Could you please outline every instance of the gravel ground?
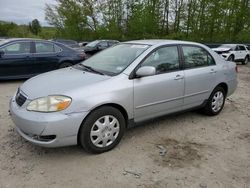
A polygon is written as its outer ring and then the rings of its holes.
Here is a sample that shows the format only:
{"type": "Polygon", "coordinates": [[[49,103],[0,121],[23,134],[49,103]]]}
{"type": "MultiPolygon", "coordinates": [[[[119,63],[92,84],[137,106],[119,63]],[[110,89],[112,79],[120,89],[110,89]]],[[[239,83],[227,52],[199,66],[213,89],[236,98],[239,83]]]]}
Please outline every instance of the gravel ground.
{"type": "Polygon", "coordinates": [[[82,187],[95,188],[99,187],[120,188],[131,188],[135,187],[150,188],[175,188],[179,187],[192,188],[250,188],[250,182],[250,66],[239,65],[239,84],[236,92],[226,100],[225,107],[221,114],[215,117],[208,117],[196,112],[190,112],[158,119],[145,123],[141,126],[128,130],[121,142],[114,150],[103,154],[93,155],[86,153],[78,146],[50,149],[42,148],[28,143],[15,132],[13,124],[8,114],[8,101],[22,81],[0,82],[0,188],[7,187],[72,187],[82,187]]]}

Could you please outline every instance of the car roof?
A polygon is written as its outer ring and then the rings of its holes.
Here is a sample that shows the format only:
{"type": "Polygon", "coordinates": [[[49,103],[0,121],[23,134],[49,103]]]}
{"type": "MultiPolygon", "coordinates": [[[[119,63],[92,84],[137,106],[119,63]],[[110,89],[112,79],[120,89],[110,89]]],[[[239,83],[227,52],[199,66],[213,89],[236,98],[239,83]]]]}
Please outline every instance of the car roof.
{"type": "Polygon", "coordinates": [[[223,45],[235,46],[239,45],[244,46],[247,46],[244,44],[220,44],[223,45]]]}
{"type": "Polygon", "coordinates": [[[45,41],[43,39],[31,38],[8,38],[10,39],[5,39],[5,40],[10,42],[15,41],[27,41],[38,40],[45,41]]]}
{"type": "Polygon", "coordinates": [[[100,41],[101,43],[101,41],[114,42],[120,42],[117,40],[102,39],[98,40],[100,39],[96,40],[93,41],[100,41]]]}
{"type": "Polygon", "coordinates": [[[200,45],[202,44],[198,43],[186,41],[174,40],[155,39],[152,39],[148,40],[137,40],[122,42],[125,43],[139,44],[148,45],[153,45],[151,46],[161,44],[163,45],[166,44],[188,44],[193,45],[191,44],[200,45]]]}

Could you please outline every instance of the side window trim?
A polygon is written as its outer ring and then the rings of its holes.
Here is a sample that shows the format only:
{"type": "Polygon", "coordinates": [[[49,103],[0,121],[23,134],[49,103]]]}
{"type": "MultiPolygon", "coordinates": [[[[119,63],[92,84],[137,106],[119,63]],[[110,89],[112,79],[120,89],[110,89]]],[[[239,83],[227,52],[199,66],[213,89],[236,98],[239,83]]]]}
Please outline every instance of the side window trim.
{"type": "Polygon", "coordinates": [[[193,44],[181,44],[179,45],[180,49],[182,64],[184,70],[194,69],[207,67],[210,66],[215,66],[216,64],[216,62],[214,58],[210,53],[210,52],[201,46],[200,46],[193,44]],[[185,66],[185,59],[183,50],[183,46],[195,47],[203,49],[212,59],[214,63],[215,64],[209,64],[211,65],[207,64],[206,66],[193,67],[187,68],[185,66]]]}
{"type": "Polygon", "coordinates": [[[30,44],[30,49],[28,53],[24,53],[14,54],[5,54],[8,55],[18,55],[16,56],[20,55],[24,55],[31,54],[31,48],[32,42],[30,41],[13,41],[15,42],[11,42],[2,46],[0,49],[1,50],[2,50],[7,47],[11,45],[15,44],[19,42],[28,43],[30,44]]]}
{"type": "Polygon", "coordinates": [[[135,72],[140,68],[142,63],[151,55],[156,51],[161,48],[168,47],[176,46],[177,48],[178,53],[179,65],[179,69],[174,70],[170,70],[170,71],[158,74],[158,75],[162,74],[166,74],[171,72],[175,72],[183,70],[183,64],[181,55],[180,46],[179,44],[168,44],[164,45],[157,47],[154,49],[143,58],[134,69],[130,74],[129,77],[129,79],[133,79],[137,78],[135,76],[135,72]]]}

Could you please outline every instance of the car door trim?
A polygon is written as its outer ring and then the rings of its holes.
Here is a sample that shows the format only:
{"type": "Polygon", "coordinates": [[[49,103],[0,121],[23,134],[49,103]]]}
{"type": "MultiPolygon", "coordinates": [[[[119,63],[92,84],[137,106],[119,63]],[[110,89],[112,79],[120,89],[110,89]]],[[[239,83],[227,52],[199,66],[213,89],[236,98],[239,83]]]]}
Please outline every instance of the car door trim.
{"type": "Polygon", "coordinates": [[[174,101],[174,100],[178,100],[184,98],[182,95],[181,97],[171,98],[171,99],[159,101],[155,102],[142,105],[136,107],[136,109],[138,109],[146,107],[155,105],[164,103],[174,101]]]}
{"type": "Polygon", "coordinates": [[[207,90],[203,91],[187,95],[179,97],[173,98],[166,100],[159,101],[151,103],[150,103],[143,105],[137,106],[136,109],[138,109],[146,107],[155,105],[164,103],[169,102],[176,100],[178,100],[184,98],[190,97],[201,94],[206,93],[210,92],[208,91],[210,90],[207,90]]]}

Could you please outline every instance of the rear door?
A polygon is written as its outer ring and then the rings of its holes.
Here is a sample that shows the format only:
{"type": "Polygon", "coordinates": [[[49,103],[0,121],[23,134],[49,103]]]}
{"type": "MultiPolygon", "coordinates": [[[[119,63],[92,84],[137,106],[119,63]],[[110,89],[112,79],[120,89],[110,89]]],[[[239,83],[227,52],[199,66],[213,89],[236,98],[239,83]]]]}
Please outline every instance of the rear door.
{"type": "Polygon", "coordinates": [[[238,60],[242,59],[242,57],[241,50],[239,45],[237,45],[235,49],[235,55],[234,53],[235,57],[235,58],[233,59],[238,60]]]}
{"type": "Polygon", "coordinates": [[[162,115],[172,112],[179,111],[182,107],[183,103],[184,85],[184,73],[181,69],[180,62],[178,47],[176,46],[166,46],[158,49],[153,52],[143,61],[139,67],[146,66],[152,66],[156,68],[156,75],[134,79],[134,115],[135,121],[139,121],[162,115]]]}
{"type": "Polygon", "coordinates": [[[247,50],[246,50],[245,46],[241,45],[239,45],[240,53],[240,59],[244,60],[247,54],[247,50]]]}
{"type": "Polygon", "coordinates": [[[184,64],[185,85],[184,104],[184,109],[186,109],[200,105],[207,99],[208,99],[211,92],[214,88],[215,87],[216,77],[217,71],[215,62],[213,58],[209,53],[209,52],[202,48],[198,46],[188,45],[182,45],[183,56],[184,64]]]}
{"type": "Polygon", "coordinates": [[[4,54],[0,59],[0,77],[11,77],[9,78],[18,77],[27,77],[31,75],[32,75],[32,69],[35,63],[34,57],[31,53],[31,42],[29,41],[20,41],[16,42],[13,42],[1,48],[0,50],[4,52],[4,54]]]}
{"type": "Polygon", "coordinates": [[[50,42],[39,41],[35,41],[34,45],[35,47],[35,51],[36,67],[36,73],[42,73],[50,71],[58,68],[59,64],[58,64],[60,56],[60,54],[62,51],[62,49],[58,46],[57,45],[50,42]]]}

